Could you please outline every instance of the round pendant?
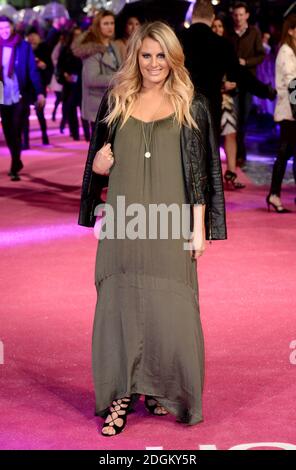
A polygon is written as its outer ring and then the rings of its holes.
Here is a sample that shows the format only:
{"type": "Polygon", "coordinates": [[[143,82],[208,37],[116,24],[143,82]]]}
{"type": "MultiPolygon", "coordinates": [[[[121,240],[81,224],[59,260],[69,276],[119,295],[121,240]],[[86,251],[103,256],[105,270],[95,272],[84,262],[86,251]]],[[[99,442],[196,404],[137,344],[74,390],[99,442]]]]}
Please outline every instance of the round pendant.
{"type": "Polygon", "coordinates": [[[145,157],[148,158],[152,157],[151,156],[151,154],[149,151],[145,153],[145,157]]]}

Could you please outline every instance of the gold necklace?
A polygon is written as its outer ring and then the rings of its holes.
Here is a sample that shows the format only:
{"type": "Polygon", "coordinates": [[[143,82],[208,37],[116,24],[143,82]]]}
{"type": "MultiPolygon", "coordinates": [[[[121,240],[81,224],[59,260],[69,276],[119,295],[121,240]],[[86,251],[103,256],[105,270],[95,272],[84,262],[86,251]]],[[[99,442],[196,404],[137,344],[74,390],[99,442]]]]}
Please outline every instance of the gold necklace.
{"type": "MultiPolygon", "coordinates": [[[[144,127],[144,122],[146,121],[141,120],[141,124],[142,132],[144,140],[145,146],[145,151],[144,155],[146,158],[150,158],[151,156],[150,147],[152,139],[154,125],[156,120],[150,121],[149,124],[152,122],[152,126],[150,128],[150,132],[149,139],[147,139],[144,127]]],[[[163,95],[159,105],[156,111],[155,111],[154,115],[155,117],[160,108],[164,99],[165,95],[163,95]]],[[[146,124],[148,124],[147,121],[146,124]]],[[[140,99],[141,101],[141,96],[140,99]]]]}

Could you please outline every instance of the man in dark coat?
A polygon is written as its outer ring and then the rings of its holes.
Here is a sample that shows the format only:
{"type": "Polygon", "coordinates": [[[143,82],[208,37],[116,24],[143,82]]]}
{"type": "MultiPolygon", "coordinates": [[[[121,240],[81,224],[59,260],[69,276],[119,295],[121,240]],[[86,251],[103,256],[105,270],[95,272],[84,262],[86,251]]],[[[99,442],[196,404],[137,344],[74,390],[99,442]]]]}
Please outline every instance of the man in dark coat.
{"type": "Polygon", "coordinates": [[[198,0],[193,8],[192,23],[189,29],[184,31],[181,37],[185,55],[185,64],[189,71],[196,91],[204,94],[209,100],[212,112],[217,136],[220,134],[220,128],[222,105],[222,96],[221,92],[223,77],[226,75],[228,81],[236,83],[238,79],[239,65],[235,52],[231,44],[223,37],[218,36],[212,31],[211,26],[215,16],[213,7],[210,0],[198,0]]]}
{"type": "Polygon", "coordinates": [[[39,106],[45,106],[45,98],[42,92],[42,88],[39,73],[36,66],[34,54],[30,45],[14,32],[14,26],[12,21],[9,17],[1,16],[0,19],[0,81],[3,82],[3,98],[0,110],[3,130],[7,145],[10,151],[12,161],[9,175],[14,182],[20,180],[19,171],[23,168],[23,164],[21,160],[21,134],[23,127],[23,120],[25,116],[25,105],[33,85],[37,98],[37,102],[39,106]]]}

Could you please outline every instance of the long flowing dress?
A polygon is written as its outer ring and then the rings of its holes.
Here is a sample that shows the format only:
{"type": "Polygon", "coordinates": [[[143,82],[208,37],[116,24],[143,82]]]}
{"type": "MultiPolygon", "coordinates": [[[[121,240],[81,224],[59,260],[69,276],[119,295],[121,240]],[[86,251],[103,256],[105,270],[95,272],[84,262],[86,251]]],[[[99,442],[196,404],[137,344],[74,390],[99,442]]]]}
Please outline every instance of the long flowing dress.
{"type": "MultiPolygon", "coordinates": [[[[134,404],[141,394],[152,395],[180,422],[192,425],[202,421],[201,397],[204,377],[204,343],[199,310],[196,262],[184,248],[184,242],[189,240],[182,237],[176,238],[171,234],[173,220],[169,220],[168,239],[162,238],[158,228],[157,238],[150,239],[147,227],[147,239],[122,237],[122,226],[113,239],[105,237],[99,240],[96,261],[95,280],[98,296],[93,329],[92,360],[96,402],[96,415],[105,417],[112,400],[131,395],[134,404]]],[[[115,162],[110,172],[106,202],[113,207],[116,219],[118,213],[117,196],[124,196],[126,209],[131,204],[141,204],[148,210],[149,204],[176,204],[180,207],[186,203],[180,145],[180,128],[173,115],[147,123],[131,116],[121,129],[117,128],[113,149],[115,162]],[[145,158],[145,146],[142,129],[148,137],[151,133],[150,158],[145,158]]],[[[125,226],[136,216],[126,215],[125,226]]]]}

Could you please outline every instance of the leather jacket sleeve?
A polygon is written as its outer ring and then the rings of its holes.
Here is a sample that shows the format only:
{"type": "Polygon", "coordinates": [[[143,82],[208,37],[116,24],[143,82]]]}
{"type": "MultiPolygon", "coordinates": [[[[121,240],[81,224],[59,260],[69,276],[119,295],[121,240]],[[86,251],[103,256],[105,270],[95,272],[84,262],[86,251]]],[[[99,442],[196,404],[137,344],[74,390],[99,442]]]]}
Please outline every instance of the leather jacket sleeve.
{"type": "Polygon", "coordinates": [[[102,189],[108,185],[109,176],[96,174],[92,170],[92,166],[94,158],[97,152],[108,140],[109,131],[106,123],[102,122],[107,113],[108,108],[107,99],[107,94],[106,92],[102,99],[97,115],[94,129],[92,135],[87,157],[83,178],[81,196],[80,208],[78,224],[83,226],[90,227],[94,227],[96,218],[94,214],[96,205],[104,202],[101,198],[102,189]]]}
{"type": "Polygon", "coordinates": [[[193,202],[196,204],[206,204],[205,220],[206,234],[206,238],[210,240],[222,240],[227,238],[225,210],[225,205],[219,148],[212,118],[207,98],[201,94],[198,94],[193,103],[193,114],[198,127],[198,131],[194,131],[195,143],[192,147],[191,157],[193,164],[196,168],[194,172],[194,178],[197,195],[193,202]]]}

